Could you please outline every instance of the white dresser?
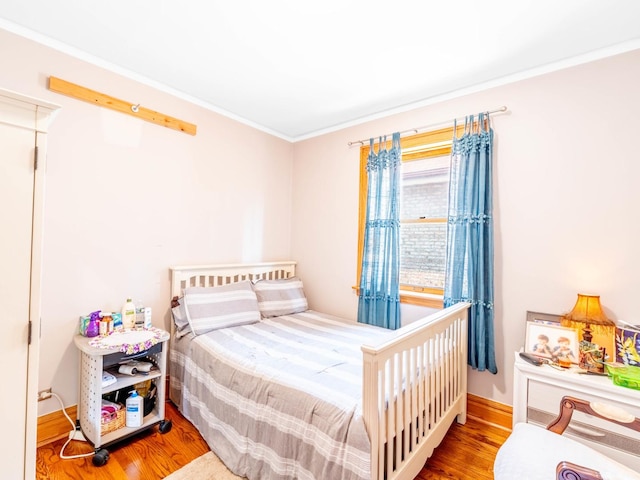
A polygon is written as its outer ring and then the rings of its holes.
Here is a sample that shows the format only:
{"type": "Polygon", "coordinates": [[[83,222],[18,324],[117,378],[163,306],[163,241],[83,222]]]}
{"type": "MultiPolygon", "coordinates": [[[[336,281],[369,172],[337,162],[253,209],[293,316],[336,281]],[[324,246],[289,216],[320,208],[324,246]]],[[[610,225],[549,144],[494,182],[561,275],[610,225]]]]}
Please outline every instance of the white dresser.
{"type": "MultiPolygon", "coordinates": [[[[513,424],[524,422],[545,426],[558,416],[561,398],[566,395],[583,399],[592,402],[598,402],[621,408],[635,416],[640,418],[640,391],[614,385],[611,379],[605,376],[579,374],[574,370],[559,370],[547,365],[535,366],[521,359],[516,351],[515,358],[514,383],[513,424]]],[[[580,412],[574,412],[571,423],[564,434],[605,454],[636,471],[640,471],[640,433],[632,430],[580,412]]],[[[535,446],[532,444],[532,453],[535,454],[535,446]]]]}

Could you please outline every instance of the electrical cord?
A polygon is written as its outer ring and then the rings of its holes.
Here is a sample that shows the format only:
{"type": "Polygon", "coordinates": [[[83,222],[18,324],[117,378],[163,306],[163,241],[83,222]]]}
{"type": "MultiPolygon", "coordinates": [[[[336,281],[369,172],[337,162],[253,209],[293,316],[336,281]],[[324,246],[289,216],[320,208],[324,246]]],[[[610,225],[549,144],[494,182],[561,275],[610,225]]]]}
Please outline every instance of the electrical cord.
{"type": "Polygon", "coordinates": [[[62,400],[58,394],[51,392],[52,396],[56,397],[60,404],[64,415],[69,421],[72,426],[72,429],[69,435],[69,439],[66,441],[62,447],[59,455],[61,459],[70,459],[83,458],[95,455],[95,451],[83,454],[73,455],[64,455],[64,451],[67,446],[73,438],[73,434],[76,430],[76,426],[75,422],[71,419],[67,413],[62,400]]]}

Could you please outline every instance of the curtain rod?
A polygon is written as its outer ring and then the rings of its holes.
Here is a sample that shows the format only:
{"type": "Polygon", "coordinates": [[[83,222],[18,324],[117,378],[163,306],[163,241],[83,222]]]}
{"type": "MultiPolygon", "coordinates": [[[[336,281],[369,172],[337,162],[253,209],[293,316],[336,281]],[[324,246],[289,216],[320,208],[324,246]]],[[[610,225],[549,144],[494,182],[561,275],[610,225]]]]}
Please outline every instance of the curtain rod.
{"type": "MultiPolygon", "coordinates": [[[[450,120],[432,124],[419,127],[417,127],[399,132],[401,136],[409,133],[413,134],[417,134],[421,130],[433,128],[437,126],[441,126],[454,123],[454,121],[464,120],[466,117],[458,117],[450,120]]],[[[502,106],[491,111],[479,112],[482,113],[486,113],[491,114],[504,112],[508,111],[506,106],[502,106]]],[[[348,146],[350,147],[356,144],[364,145],[369,139],[359,140],[348,142],[348,146]]],[[[378,137],[390,136],[393,134],[389,134],[377,136],[378,137]]]]}

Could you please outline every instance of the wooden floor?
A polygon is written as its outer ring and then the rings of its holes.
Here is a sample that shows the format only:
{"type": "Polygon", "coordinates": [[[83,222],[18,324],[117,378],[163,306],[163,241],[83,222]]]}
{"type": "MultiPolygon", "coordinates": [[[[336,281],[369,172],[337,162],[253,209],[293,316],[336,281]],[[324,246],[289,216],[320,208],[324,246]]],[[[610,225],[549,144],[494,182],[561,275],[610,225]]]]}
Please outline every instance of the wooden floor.
{"type": "MultiPolygon", "coordinates": [[[[166,403],[166,418],[173,421],[172,431],[161,435],[155,427],[108,448],[110,455],[108,462],[102,467],[93,466],[91,457],[76,459],[61,459],[59,455],[65,439],[37,448],[36,480],[72,480],[89,478],[99,480],[159,480],[208,451],[208,447],[198,432],[177,410],[171,402],[166,403]]],[[[497,451],[510,432],[498,427],[491,426],[470,417],[465,425],[454,424],[441,444],[436,450],[416,479],[493,480],[492,465],[497,451]]],[[[68,456],[93,451],[87,443],[71,441],[63,453],[68,456]]]]}

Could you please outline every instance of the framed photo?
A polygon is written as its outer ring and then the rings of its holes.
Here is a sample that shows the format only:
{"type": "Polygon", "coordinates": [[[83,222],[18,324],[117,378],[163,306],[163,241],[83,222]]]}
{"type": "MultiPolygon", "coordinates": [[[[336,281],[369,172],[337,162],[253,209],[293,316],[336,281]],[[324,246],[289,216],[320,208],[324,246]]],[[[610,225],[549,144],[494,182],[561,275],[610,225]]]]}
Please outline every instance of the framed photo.
{"type": "Polygon", "coordinates": [[[555,325],[560,326],[560,315],[551,314],[538,312],[527,311],[526,319],[528,323],[530,321],[551,325],[555,325]]]}
{"type": "Polygon", "coordinates": [[[549,360],[560,363],[565,363],[578,364],[579,360],[579,347],[578,334],[576,330],[569,328],[562,327],[559,323],[553,323],[528,319],[526,325],[525,345],[524,351],[549,360]]]}

